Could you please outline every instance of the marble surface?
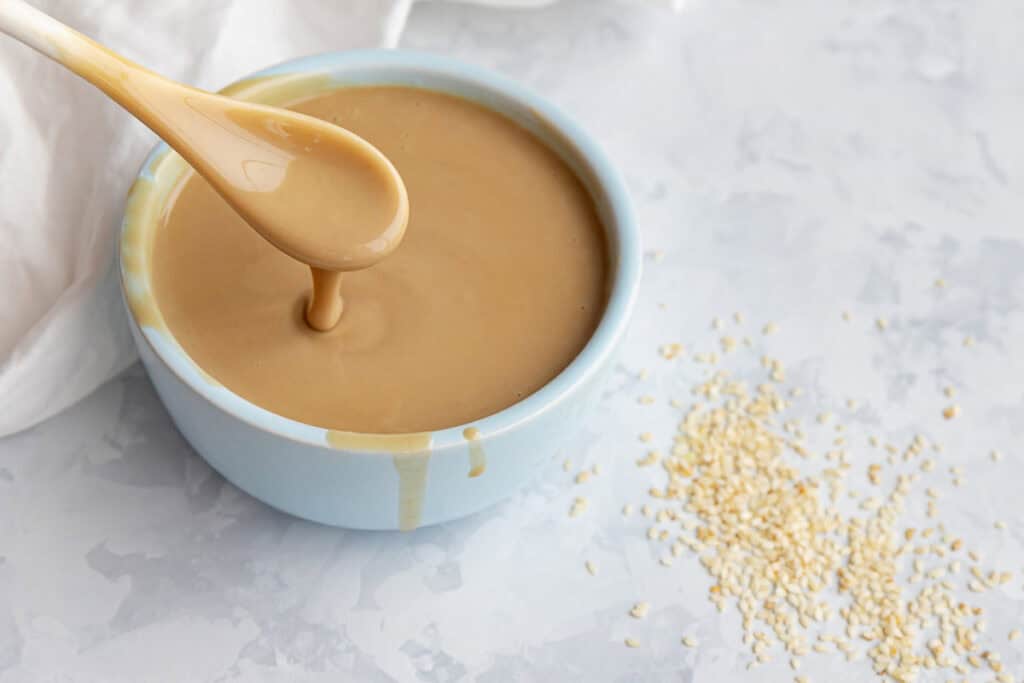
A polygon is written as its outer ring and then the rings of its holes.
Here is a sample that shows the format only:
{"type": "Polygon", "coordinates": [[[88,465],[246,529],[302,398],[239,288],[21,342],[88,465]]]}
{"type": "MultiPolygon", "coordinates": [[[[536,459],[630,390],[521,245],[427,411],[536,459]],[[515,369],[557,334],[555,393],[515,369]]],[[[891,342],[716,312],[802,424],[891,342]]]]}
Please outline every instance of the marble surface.
{"type": "MultiPolygon", "coordinates": [[[[689,358],[669,363],[656,353],[659,343],[678,341],[697,349],[714,349],[713,317],[745,313],[743,330],[755,346],[725,359],[768,352],[786,362],[789,383],[807,390],[791,410],[799,417],[830,409],[842,417],[857,466],[879,459],[867,436],[903,444],[918,432],[944,445],[928,484],[942,493],[940,519],[983,556],[983,566],[1015,572],[1012,582],[972,598],[987,611],[986,647],[1000,651],[1008,672],[1024,674],[1024,639],[1009,643],[1006,631],[1024,621],[1024,373],[1024,140],[1024,78],[1018,49],[1024,8],[1013,3],[868,1],[816,3],[693,0],[677,15],[650,4],[572,0],[545,9],[506,11],[430,3],[415,7],[403,44],[477,62],[524,81],[572,112],[601,139],[628,177],[651,257],[631,338],[606,398],[567,456],[579,467],[601,463],[603,474],[578,487],[555,461],[533,486],[495,509],[456,523],[406,534],[348,532],[297,521],[253,501],[214,474],[177,434],[141,369],[133,368],[69,411],[25,433],[0,441],[0,682],[297,681],[692,681],[793,680],[783,656],[749,674],[735,610],[719,615],[705,597],[710,582],[692,556],[663,568],[641,518],[620,515],[624,502],[642,503],[659,472],[633,463],[645,451],[636,434],[650,430],[657,446],[669,445],[678,417],[667,399],[691,400],[687,389],[708,370],[689,358]],[[591,508],[575,520],[567,512],[575,495],[587,495],[591,508]],[[626,612],[639,599],[652,603],[648,618],[634,621],[626,612]],[[963,466],[965,485],[953,488],[947,469],[963,466]],[[962,414],[947,422],[940,411],[954,401],[962,414]],[[684,633],[699,637],[699,648],[680,647],[684,633]],[[769,320],[779,324],[776,335],[760,334],[769,320]],[[588,559],[600,569],[595,577],[583,570],[588,559]]],[[[871,680],[868,664],[818,654],[804,659],[810,680],[871,680]]],[[[907,523],[926,523],[920,489],[908,499],[907,523]]],[[[967,680],[992,681],[991,672],[974,672],[967,680]]]]}

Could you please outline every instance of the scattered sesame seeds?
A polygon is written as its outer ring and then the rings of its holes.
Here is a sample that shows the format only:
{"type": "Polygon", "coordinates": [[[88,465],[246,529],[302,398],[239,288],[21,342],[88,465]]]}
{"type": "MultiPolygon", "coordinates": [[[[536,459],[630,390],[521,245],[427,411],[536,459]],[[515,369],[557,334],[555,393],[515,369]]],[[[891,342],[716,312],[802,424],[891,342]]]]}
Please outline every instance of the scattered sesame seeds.
{"type": "MultiPolygon", "coordinates": [[[[939,524],[904,531],[899,521],[914,482],[937,467],[932,457],[913,463],[930,446],[938,452],[941,446],[919,435],[908,445],[886,444],[887,462],[903,470],[872,463],[867,468],[868,479],[875,488],[892,478],[892,489],[874,488],[870,497],[853,490],[852,457],[840,436],[825,455],[824,469],[806,477],[787,460],[794,454],[804,459],[814,458],[800,423],[791,419],[779,430],[774,416],[788,408],[782,389],[769,381],[752,389],[717,367],[703,367],[703,380],[692,389],[697,401],[691,408],[676,400],[670,402],[684,414],[667,455],[652,451],[636,462],[641,466],[659,463],[669,479],[649,489],[657,509],[643,504],[648,539],[665,543],[658,561],[668,567],[687,550],[694,553],[714,580],[708,596],[719,612],[732,603],[739,611],[753,658],[747,668],[771,661],[775,647],[784,649],[794,670],[808,652],[835,652],[852,661],[867,654],[876,673],[887,680],[910,683],[925,669],[943,668],[968,674],[967,665],[990,668],[1003,683],[998,653],[984,651],[978,640],[986,625],[979,610],[954,597],[956,584],[978,594],[1012,580],[1012,574],[971,566],[971,576],[960,575],[960,562],[949,555],[960,552],[965,544],[939,524]],[[825,633],[815,643],[809,631],[838,617],[843,619],[846,637],[825,633]],[[869,514],[841,512],[834,503],[848,494],[869,514]],[[843,600],[841,608],[825,598],[836,586],[843,600]],[[912,560],[913,574],[902,579],[903,557],[912,560]]],[[[767,376],[783,382],[784,370],[778,359],[762,358],[767,376]]],[[[938,489],[926,488],[928,517],[938,517],[938,489]]],[[[720,359],[714,352],[695,354],[695,361],[715,365],[720,359]]],[[[648,614],[648,603],[637,603],[629,613],[639,620],[648,614]]],[[[725,336],[718,341],[725,354],[736,348],[735,340],[725,336]]],[[[576,498],[573,517],[587,509],[586,499],[576,498]]],[[[956,485],[962,483],[963,468],[949,468],[956,485]]],[[[948,420],[960,413],[954,404],[942,412],[948,420]]],[[[829,412],[817,417],[822,425],[833,419],[829,412]]],[[[625,638],[627,647],[640,647],[638,640],[625,638]]],[[[646,443],[654,439],[647,431],[639,437],[646,443]]],[[[697,642],[685,637],[682,644],[692,648],[697,642]]],[[[848,398],[846,408],[854,410],[857,402],[848,398]]],[[[785,395],[796,397],[799,390],[787,389],[785,395]]],[[[881,446],[877,437],[870,437],[871,446],[881,446]]],[[[623,515],[632,514],[633,506],[625,505],[623,515]]]]}
{"type": "Polygon", "coordinates": [[[944,409],[942,412],[942,416],[947,420],[953,419],[959,415],[960,411],[960,407],[956,404],[952,404],[944,409]]]}

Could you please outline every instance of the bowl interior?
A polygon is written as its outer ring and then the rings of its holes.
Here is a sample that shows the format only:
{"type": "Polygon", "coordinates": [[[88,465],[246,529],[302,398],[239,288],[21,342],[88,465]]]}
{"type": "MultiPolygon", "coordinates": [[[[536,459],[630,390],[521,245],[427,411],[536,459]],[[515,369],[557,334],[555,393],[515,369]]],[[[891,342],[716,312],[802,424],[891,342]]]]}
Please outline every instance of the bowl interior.
{"type": "MultiPolygon", "coordinates": [[[[220,92],[254,102],[282,106],[341,87],[357,85],[404,85],[430,89],[465,97],[509,117],[546,143],[570,166],[590,193],[605,231],[609,251],[610,278],[606,308],[595,333],[570,365],[539,391],[508,408],[473,423],[483,437],[515,427],[555,402],[564,400],[574,386],[599,367],[624,331],[636,295],[640,272],[640,245],[625,187],[617,172],[594,142],[559,110],[515,83],[498,76],[452,60],[404,51],[371,50],[329,54],[296,60],[263,71],[228,86],[220,92]]],[[[188,165],[162,142],[150,153],[128,195],[121,234],[120,257],[122,285],[130,314],[140,329],[141,337],[179,378],[215,406],[264,431],[312,445],[364,452],[416,452],[464,445],[463,425],[430,433],[382,435],[341,432],[311,426],[267,411],[228,390],[196,365],[176,341],[161,314],[150,284],[150,255],[156,227],[188,165]]]]}

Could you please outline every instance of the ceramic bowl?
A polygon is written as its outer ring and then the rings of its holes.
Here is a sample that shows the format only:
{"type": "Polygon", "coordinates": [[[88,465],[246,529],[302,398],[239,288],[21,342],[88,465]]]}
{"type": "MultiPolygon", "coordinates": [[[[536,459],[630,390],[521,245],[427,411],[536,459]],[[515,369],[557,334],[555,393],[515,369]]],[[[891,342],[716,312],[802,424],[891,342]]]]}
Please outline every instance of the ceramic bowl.
{"type": "Polygon", "coordinates": [[[497,502],[528,482],[574,433],[597,400],[623,337],[638,289],[641,267],[639,238],[626,188],[620,176],[598,145],[562,112],[532,92],[499,75],[446,58],[403,51],[370,50],[328,54],[295,60],[261,71],[223,90],[236,98],[282,106],[311,95],[350,85],[411,85],[466,97],[513,119],[554,149],[575,171],[593,197],[608,238],[612,277],[606,309],[595,333],[572,363],[539,391],[507,409],[467,425],[426,433],[391,435],[359,434],[323,429],[282,417],[247,401],[216,382],[192,361],[167,329],[152,293],[149,275],[151,240],[171,191],[188,166],[162,143],[149,154],[127,198],[119,248],[121,283],[135,341],[151,380],[179,430],[202,456],[227,479],[256,498],[293,515],[328,524],[357,529],[409,529],[463,517],[497,502]],[[479,437],[470,441],[465,435],[471,426],[479,437]]]}

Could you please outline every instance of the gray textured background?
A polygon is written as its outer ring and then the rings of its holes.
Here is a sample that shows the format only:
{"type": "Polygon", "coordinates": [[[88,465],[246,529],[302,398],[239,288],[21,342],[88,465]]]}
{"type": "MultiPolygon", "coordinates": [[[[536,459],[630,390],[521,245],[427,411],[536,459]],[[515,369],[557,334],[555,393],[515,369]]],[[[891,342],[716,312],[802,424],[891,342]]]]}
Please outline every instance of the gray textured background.
{"type": "MultiPolygon", "coordinates": [[[[1024,7],[1014,2],[747,2],[695,0],[678,16],[643,4],[574,0],[541,10],[500,11],[433,3],[415,8],[403,45],[462,57],[522,80],[576,115],[622,167],[636,201],[648,250],[663,250],[664,260],[649,259],[635,325],[613,387],[569,455],[577,465],[602,463],[604,474],[576,488],[557,463],[507,504],[464,521],[408,534],[351,533],[293,520],[245,496],[210,470],[176,433],[140,368],[132,369],[65,414],[0,444],[0,682],[287,681],[749,681],[735,612],[719,616],[704,596],[709,582],[691,556],[663,568],[643,535],[643,520],[619,515],[623,502],[640,502],[657,472],[635,468],[641,430],[667,446],[677,419],[665,400],[685,394],[703,369],[689,360],[670,365],[657,356],[657,345],[672,341],[713,349],[711,318],[743,311],[756,346],[786,362],[790,383],[808,389],[794,411],[809,416],[827,408],[844,416],[857,467],[879,458],[865,444],[869,433],[902,445],[918,431],[945,446],[930,484],[943,492],[941,519],[984,555],[983,567],[1015,571],[1013,582],[976,599],[988,611],[989,637],[1011,671],[1024,672],[1024,639],[1008,644],[1006,630],[1024,621],[1024,511],[1020,491],[1024,478],[1024,369],[1019,347],[1024,338],[1024,69],[1020,52],[1024,7]],[[942,421],[946,385],[957,388],[960,418],[942,421]],[[577,520],[566,515],[573,496],[585,491],[592,508],[577,520]],[[651,601],[651,615],[640,623],[625,614],[635,600],[651,601]],[[953,490],[946,470],[951,464],[965,467],[967,485],[953,490]],[[683,633],[700,637],[697,650],[679,646],[683,633]],[[768,338],[758,332],[769,319],[781,328],[768,338]],[[596,578],[582,570],[588,558],[601,568],[596,578]],[[1007,453],[1000,464],[987,459],[993,447],[1007,453]],[[879,315],[891,321],[884,334],[873,327],[879,315]],[[660,399],[653,407],[638,404],[641,393],[660,399]],[[627,635],[642,641],[638,650],[621,645],[627,635]]],[[[862,681],[870,677],[866,664],[814,655],[804,667],[811,680],[862,681]]],[[[756,676],[787,682],[793,677],[780,657],[756,676]]],[[[925,522],[921,491],[909,503],[908,522],[925,522]]]]}

